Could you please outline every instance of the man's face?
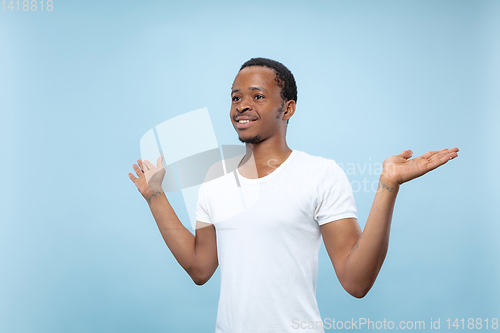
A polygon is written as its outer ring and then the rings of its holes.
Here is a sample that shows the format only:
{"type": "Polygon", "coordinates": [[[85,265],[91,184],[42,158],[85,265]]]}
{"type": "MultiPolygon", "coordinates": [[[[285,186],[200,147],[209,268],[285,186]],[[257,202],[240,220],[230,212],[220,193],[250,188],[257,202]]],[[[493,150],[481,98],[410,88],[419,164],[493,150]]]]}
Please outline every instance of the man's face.
{"type": "Polygon", "coordinates": [[[275,80],[276,74],[273,69],[261,66],[251,66],[243,69],[238,73],[233,83],[231,96],[232,100],[230,115],[233,125],[238,134],[240,141],[247,143],[258,143],[274,136],[285,135],[281,131],[286,129],[286,120],[283,120],[283,112],[285,104],[281,96],[281,89],[277,84],[275,80]]]}

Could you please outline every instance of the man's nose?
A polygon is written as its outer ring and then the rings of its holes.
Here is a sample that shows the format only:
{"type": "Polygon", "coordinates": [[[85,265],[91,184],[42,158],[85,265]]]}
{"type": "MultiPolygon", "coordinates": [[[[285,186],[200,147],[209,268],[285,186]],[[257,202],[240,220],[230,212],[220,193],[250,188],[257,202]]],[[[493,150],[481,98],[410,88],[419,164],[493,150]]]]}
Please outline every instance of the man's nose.
{"type": "Polygon", "coordinates": [[[238,108],[239,112],[243,113],[244,112],[252,109],[252,105],[250,101],[249,101],[247,97],[243,98],[238,108]]]}

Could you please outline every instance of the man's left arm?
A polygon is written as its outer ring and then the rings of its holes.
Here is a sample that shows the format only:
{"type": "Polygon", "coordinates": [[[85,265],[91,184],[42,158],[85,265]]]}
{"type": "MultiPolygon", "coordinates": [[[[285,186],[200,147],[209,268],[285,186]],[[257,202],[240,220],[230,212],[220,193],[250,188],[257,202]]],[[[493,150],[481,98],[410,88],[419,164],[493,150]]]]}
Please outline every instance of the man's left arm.
{"type": "Polygon", "coordinates": [[[383,164],[383,170],[380,177],[377,191],[363,233],[355,217],[342,219],[321,225],[321,230],[325,246],[340,282],[346,291],[353,296],[359,298],[364,297],[372,287],[380,270],[387,253],[392,216],[397,194],[401,184],[418,177],[444,164],[457,156],[458,148],[429,152],[419,157],[410,160],[412,153],[409,149],[398,155],[389,157],[383,164]]]}

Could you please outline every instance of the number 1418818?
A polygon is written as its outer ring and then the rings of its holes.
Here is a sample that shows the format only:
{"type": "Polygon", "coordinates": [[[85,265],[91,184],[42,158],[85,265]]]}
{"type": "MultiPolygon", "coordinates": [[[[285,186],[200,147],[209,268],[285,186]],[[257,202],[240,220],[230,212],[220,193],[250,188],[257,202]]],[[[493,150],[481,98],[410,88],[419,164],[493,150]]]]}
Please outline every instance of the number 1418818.
{"type": "Polygon", "coordinates": [[[15,0],[8,1],[4,0],[0,2],[3,6],[3,11],[11,10],[12,11],[16,10],[17,11],[45,11],[53,11],[53,0],[46,0],[44,4],[44,0],[39,1],[35,0],[26,0],[22,1],[18,0],[14,1],[15,0]]]}

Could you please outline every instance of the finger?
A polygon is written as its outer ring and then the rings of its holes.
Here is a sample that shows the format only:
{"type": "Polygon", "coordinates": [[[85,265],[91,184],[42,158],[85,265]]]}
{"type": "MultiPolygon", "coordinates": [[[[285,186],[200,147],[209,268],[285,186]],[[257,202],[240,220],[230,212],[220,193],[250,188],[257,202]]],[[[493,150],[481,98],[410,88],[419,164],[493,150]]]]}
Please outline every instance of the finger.
{"type": "Polygon", "coordinates": [[[405,159],[409,159],[413,156],[413,152],[410,150],[406,150],[404,151],[397,156],[399,156],[405,159]]]}
{"type": "Polygon", "coordinates": [[[459,151],[451,151],[453,152],[449,152],[447,155],[447,156],[449,159],[450,160],[454,159],[454,158],[458,157],[458,153],[457,152],[459,151]]]}
{"type": "Polygon", "coordinates": [[[443,151],[441,150],[439,151],[431,151],[426,153],[421,156],[422,158],[429,159],[433,157],[431,156],[433,156],[440,152],[441,151],[443,151]]]}
{"type": "Polygon", "coordinates": [[[140,166],[142,171],[145,172],[149,170],[150,169],[148,165],[145,163],[148,162],[148,163],[150,162],[146,160],[142,161],[144,160],[138,160],[139,163],[140,161],[140,166]]]}
{"type": "Polygon", "coordinates": [[[143,163],[143,165],[145,169],[142,169],[146,171],[149,170],[153,169],[155,168],[154,163],[153,165],[150,161],[146,160],[143,163]]]}
{"type": "Polygon", "coordinates": [[[142,170],[140,169],[138,165],[135,164],[134,163],[133,168],[135,171],[138,177],[139,177],[144,174],[142,170]]]}
{"type": "Polygon", "coordinates": [[[443,149],[441,150],[436,154],[429,159],[431,160],[436,159],[445,160],[447,161],[459,155],[457,154],[458,148],[454,148],[452,149],[443,149]]]}
{"type": "Polygon", "coordinates": [[[442,165],[443,165],[452,159],[458,156],[457,151],[451,151],[450,153],[448,149],[443,149],[438,153],[433,156],[429,159],[428,170],[432,170],[442,165]]]}
{"type": "Polygon", "coordinates": [[[129,178],[134,182],[134,185],[135,183],[138,178],[135,177],[132,173],[128,173],[129,178]]]}
{"type": "Polygon", "coordinates": [[[161,156],[157,159],[157,163],[156,167],[159,168],[163,167],[163,156],[161,156]]]}
{"type": "Polygon", "coordinates": [[[431,159],[427,165],[427,169],[428,171],[433,170],[442,165],[446,163],[449,159],[450,158],[441,159],[443,158],[433,158],[432,161],[431,159]]]}
{"type": "Polygon", "coordinates": [[[445,155],[447,154],[447,149],[442,149],[438,151],[428,159],[430,161],[434,161],[436,159],[440,159],[445,155]]]}
{"type": "Polygon", "coordinates": [[[144,170],[143,161],[140,159],[137,161],[137,163],[141,169],[143,172],[144,170]]]}

